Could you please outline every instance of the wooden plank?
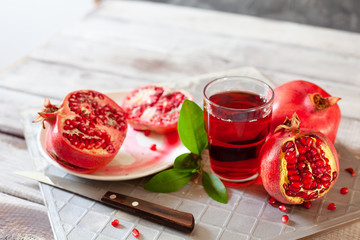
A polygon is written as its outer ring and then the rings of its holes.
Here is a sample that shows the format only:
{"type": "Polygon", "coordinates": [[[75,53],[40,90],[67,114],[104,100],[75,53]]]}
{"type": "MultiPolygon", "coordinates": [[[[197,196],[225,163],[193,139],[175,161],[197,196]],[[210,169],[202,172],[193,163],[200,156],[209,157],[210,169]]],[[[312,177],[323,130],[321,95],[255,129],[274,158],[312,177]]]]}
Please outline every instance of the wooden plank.
{"type": "MultiPolygon", "coordinates": [[[[15,90],[39,96],[42,98],[45,97],[54,98],[59,100],[63,99],[65,95],[71,91],[82,89],[94,89],[100,91],[108,91],[116,89],[131,89],[147,82],[144,79],[132,78],[132,76],[125,75],[120,73],[116,74],[108,73],[102,70],[90,70],[80,66],[75,67],[67,63],[62,64],[49,61],[50,62],[38,61],[26,58],[19,64],[9,69],[0,76],[0,86],[11,90],[15,90]]],[[[64,50],[59,49],[59,54],[64,50]]],[[[42,105],[42,100],[41,103],[36,105],[42,105]]]]}
{"type": "Polygon", "coordinates": [[[148,2],[126,1],[118,1],[106,0],[101,2],[99,9],[92,14],[96,15],[129,21],[142,22],[147,25],[156,24],[160,26],[165,25],[170,25],[174,28],[184,29],[192,29],[201,32],[209,32],[219,34],[235,36],[251,39],[257,39],[268,42],[268,41],[281,43],[286,45],[291,44],[306,47],[324,50],[328,52],[338,53],[356,57],[360,56],[358,45],[360,41],[360,34],[342,31],[287,22],[229,13],[185,7],[174,6],[167,4],[159,4],[148,2]]]}
{"type": "Polygon", "coordinates": [[[54,239],[47,213],[46,207],[38,204],[15,197],[0,193],[0,239],[12,240],[19,239],[39,239],[50,240],[54,239]]]}
{"type": "MultiPolygon", "coordinates": [[[[41,110],[43,102],[43,97],[38,96],[3,88],[0,87],[0,108],[2,112],[0,116],[0,132],[9,134],[14,136],[23,137],[23,126],[21,117],[20,112],[26,109],[33,108],[36,115],[36,109],[41,110]]],[[[29,89],[31,86],[20,83],[25,86],[29,89]]]]}
{"type": "MultiPolygon", "coordinates": [[[[203,73],[250,65],[255,67],[305,75],[309,77],[320,78],[330,81],[342,81],[360,86],[360,75],[357,69],[360,65],[360,58],[356,55],[350,55],[346,52],[333,52],[318,48],[301,45],[302,39],[298,40],[299,44],[265,41],[259,39],[227,34],[223,35],[216,33],[217,29],[202,31],[195,29],[183,28],[173,29],[176,25],[148,23],[127,20],[90,17],[85,21],[79,24],[74,28],[63,33],[43,47],[29,55],[34,59],[72,65],[94,71],[99,70],[148,80],[161,81],[180,78],[203,73]]],[[[309,27],[315,35],[317,29],[309,27]]],[[[334,32],[339,34],[339,37],[343,35],[342,32],[334,32]]]]}
{"type": "Polygon", "coordinates": [[[37,182],[29,179],[23,178],[13,174],[13,171],[22,171],[34,170],[34,164],[27,150],[26,145],[24,140],[19,138],[3,134],[0,134],[0,155],[1,173],[0,192],[10,195],[14,196],[34,202],[38,204],[43,204],[42,196],[40,192],[39,187],[37,182]]]}

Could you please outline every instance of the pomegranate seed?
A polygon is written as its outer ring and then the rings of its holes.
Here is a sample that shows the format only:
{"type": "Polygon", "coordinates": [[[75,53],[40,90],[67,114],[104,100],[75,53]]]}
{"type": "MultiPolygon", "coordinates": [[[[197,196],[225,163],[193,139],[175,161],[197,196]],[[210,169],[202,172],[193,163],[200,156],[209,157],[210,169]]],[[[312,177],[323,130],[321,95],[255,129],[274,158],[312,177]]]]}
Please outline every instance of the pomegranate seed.
{"type": "Polygon", "coordinates": [[[156,144],[152,144],[150,147],[150,150],[155,151],[157,150],[156,144]]]}
{"type": "Polygon", "coordinates": [[[287,208],[284,204],[280,204],[282,205],[279,205],[279,210],[283,212],[286,212],[287,208]]]}
{"type": "Polygon", "coordinates": [[[340,189],[340,193],[345,195],[346,194],[349,192],[349,189],[345,187],[340,189]]]}
{"type": "Polygon", "coordinates": [[[303,205],[306,209],[310,209],[312,204],[310,201],[306,201],[308,202],[304,202],[303,205]]]}
{"type": "Polygon", "coordinates": [[[145,136],[149,136],[151,133],[151,131],[149,130],[145,130],[144,133],[145,136]]]}
{"type": "Polygon", "coordinates": [[[345,170],[348,172],[353,176],[357,175],[356,174],[354,170],[352,169],[354,168],[346,168],[345,170]]]}
{"type": "Polygon", "coordinates": [[[119,221],[120,220],[116,219],[111,222],[111,223],[113,227],[117,227],[119,225],[119,221]]]}
{"type": "Polygon", "coordinates": [[[270,205],[275,205],[277,201],[276,200],[275,198],[271,197],[270,197],[269,201],[268,201],[270,205]]]}
{"type": "Polygon", "coordinates": [[[287,223],[289,219],[288,215],[283,215],[282,217],[282,221],[283,223],[287,223]]]}
{"type": "Polygon", "coordinates": [[[331,203],[328,205],[328,209],[331,210],[335,210],[336,209],[336,205],[333,203],[331,203]]]}
{"type": "Polygon", "coordinates": [[[139,237],[139,232],[135,227],[132,231],[132,235],[137,238],[139,237]]]}

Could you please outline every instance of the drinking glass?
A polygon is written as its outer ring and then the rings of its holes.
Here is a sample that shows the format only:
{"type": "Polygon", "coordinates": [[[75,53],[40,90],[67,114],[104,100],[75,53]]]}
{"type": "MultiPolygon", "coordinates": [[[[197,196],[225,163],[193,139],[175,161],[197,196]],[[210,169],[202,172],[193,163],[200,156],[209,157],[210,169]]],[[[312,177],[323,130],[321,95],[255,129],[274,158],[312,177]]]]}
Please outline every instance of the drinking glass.
{"type": "Polygon", "coordinates": [[[213,173],[219,177],[225,185],[232,186],[237,186],[247,184],[256,180],[259,175],[258,171],[260,163],[259,152],[269,132],[272,112],[272,104],[274,96],[274,91],[270,86],[261,80],[245,76],[234,76],[230,77],[225,77],[213,80],[206,85],[203,92],[204,96],[204,110],[205,128],[207,133],[209,146],[210,163],[213,173]]]}

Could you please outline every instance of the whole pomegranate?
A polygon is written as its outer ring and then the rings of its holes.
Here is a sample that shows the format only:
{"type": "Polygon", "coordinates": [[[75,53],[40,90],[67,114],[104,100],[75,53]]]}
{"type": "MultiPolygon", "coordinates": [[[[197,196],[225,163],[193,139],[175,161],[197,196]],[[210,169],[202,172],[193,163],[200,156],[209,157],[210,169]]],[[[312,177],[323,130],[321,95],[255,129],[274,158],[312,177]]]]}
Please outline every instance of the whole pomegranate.
{"type": "Polygon", "coordinates": [[[73,171],[84,173],[90,173],[96,171],[109,163],[115,156],[119,150],[124,140],[127,130],[127,123],[124,111],[112,99],[101,93],[91,90],[82,90],[69,93],[64,99],[60,106],[52,105],[47,98],[44,103],[45,108],[33,122],[42,121],[44,129],[45,127],[45,120],[49,125],[46,135],[46,150],[50,156],[62,166],[73,171]]]}
{"type": "Polygon", "coordinates": [[[159,133],[167,133],[176,130],[181,106],[185,99],[192,99],[191,95],[185,91],[175,91],[168,87],[156,84],[152,84],[137,88],[127,94],[122,103],[123,108],[127,114],[128,123],[136,130],[150,130],[159,133]]]}
{"type": "Polygon", "coordinates": [[[260,152],[261,163],[260,168],[260,172],[264,187],[269,194],[271,196],[280,202],[287,204],[300,204],[306,201],[312,201],[324,196],[335,183],[338,177],[339,169],[339,163],[337,153],[333,145],[323,133],[316,131],[307,129],[299,128],[300,120],[295,113],[291,120],[287,118],[283,125],[278,126],[276,133],[269,138],[263,146],[260,152]]]}
{"type": "Polygon", "coordinates": [[[316,130],[321,132],[324,134],[334,143],[341,118],[341,113],[337,102],[341,99],[337,97],[333,97],[317,85],[303,80],[298,80],[285,83],[279,86],[274,89],[275,95],[273,105],[272,122],[270,132],[272,133],[278,125],[282,124],[285,118],[291,116],[295,111],[302,121],[302,127],[316,130]]]}

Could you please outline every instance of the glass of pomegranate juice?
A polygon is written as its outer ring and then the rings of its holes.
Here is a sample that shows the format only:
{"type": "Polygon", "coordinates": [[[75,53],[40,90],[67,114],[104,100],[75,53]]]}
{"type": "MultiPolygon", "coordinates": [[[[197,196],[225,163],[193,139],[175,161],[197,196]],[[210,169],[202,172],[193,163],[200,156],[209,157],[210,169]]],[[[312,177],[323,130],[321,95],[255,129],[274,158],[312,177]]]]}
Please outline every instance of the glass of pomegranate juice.
{"type": "Polygon", "coordinates": [[[209,145],[210,164],[213,172],[222,180],[225,185],[232,186],[239,186],[250,183],[256,180],[259,175],[258,171],[260,163],[259,152],[269,132],[272,112],[272,102],[274,97],[274,93],[271,87],[264,82],[250,77],[235,76],[216,79],[208,83],[204,89],[204,110],[205,128],[207,133],[209,145]]]}

